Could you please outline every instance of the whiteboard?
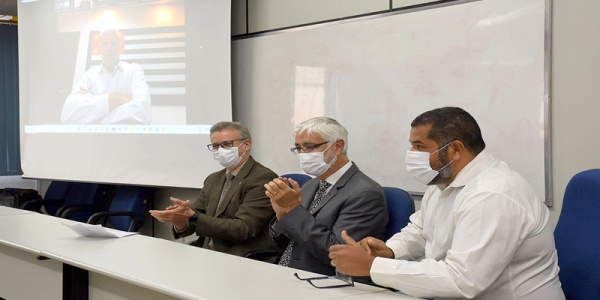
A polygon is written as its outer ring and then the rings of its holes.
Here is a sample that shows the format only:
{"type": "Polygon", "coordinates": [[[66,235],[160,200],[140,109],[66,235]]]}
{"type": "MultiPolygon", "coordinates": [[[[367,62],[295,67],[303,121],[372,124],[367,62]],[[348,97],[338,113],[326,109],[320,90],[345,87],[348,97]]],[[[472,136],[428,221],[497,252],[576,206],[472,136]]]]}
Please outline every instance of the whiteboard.
{"type": "Polygon", "coordinates": [[[292,132],[295,125],[311,117],[323,115],[336,119],[349,130],[349,157],[361,170],[384,186],[395,186],[417,194],[425,192],[426,186],[408,178],[404,164],[405,155],[410,146],[408,141],[411,121],[424,111],[443,106],[459,106],[471,113],[479,123],[488,151],[520,173],[533,185],[539,197],[549,202],[549,179],[548,118],[547,55],[545,47],[547,5],[546,0],[483,0],[421,10],[305,27],[233,41],[232,47],[234,118],[246,124],[253,134],[253,156],[278,173],[301,172],[297,159],[289,150],[294,144],[292,132]]]}

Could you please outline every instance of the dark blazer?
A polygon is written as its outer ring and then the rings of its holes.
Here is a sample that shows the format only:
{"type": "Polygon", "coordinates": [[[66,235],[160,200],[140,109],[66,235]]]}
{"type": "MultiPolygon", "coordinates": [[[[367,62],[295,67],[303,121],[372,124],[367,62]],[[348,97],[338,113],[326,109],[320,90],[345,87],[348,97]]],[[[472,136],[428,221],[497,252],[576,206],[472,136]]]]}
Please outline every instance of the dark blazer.
{"type": "Polygon", "coordinates": [[[349,235],[357,240],[370,236],[382,238],[388,219],[388,213],[384,193],[382,187],[359,170],[353,162],[351,167],[342,176],[324,197],[315,211],[312,215],[308,212],[308,208],[313,200],[318,189],[319,179],[315,177],[302,186],[302,203],[271,226],[271,233],[276,241],[284,246],[282,242],[287,242],[289,237],[295,242],[290,261],[290,267],[327,275],[335,275],[335,269],[330,264],[329,247],[334,244],[343,244],[341,237],[341,231],[346,230],[349,235]]]}
{"type": "Polygon", "coordinates": [[[234,179],[221,205],[217,207],[225,180],[226,169],[213,173],[206,178],[204,185],[194,205],[196,210],[201,213],[194,229],[189,226],[187,230],[180,234],[175,233],[175,238],[196,233],[199,237],[194,244],[202,247],[205,237],[213,238],[214,250],[235,255],[242,255],[251,250],[264,249],[276,249],[276,245],[269,236],[269,222],[275,215],[269,199],[265,194],[264,184],[276,178],[277,174],[260,164],[250,157],[234,179]]]}

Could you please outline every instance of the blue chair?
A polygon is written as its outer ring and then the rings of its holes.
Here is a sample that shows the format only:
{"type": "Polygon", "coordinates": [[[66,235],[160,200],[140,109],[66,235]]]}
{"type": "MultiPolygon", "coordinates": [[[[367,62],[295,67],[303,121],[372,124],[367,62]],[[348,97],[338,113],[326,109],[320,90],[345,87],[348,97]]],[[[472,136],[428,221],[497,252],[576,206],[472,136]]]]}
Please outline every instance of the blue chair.
{"type": "Polygon", "coordinates": [[[312,179],[312,177],[306,174],[296,173],[288,173],[290,174],[286,174],[279,176],[281,177],[294,179],[292,180],[297,181],[301,188],[302,186],[302,185],[311,179],[312,179]]]}
{"type": "Polygon", "coordinates": [[[22,209],[34,211],[41,213],[42,206],[47,214],[55,216],[59,208],[64,205],[65,200],[73,183],[65,181],[51,181],[44,195],[43,199],[38,199],[24,202],[20,207],[22,209]]]}
{"type": "Polygon", "coordinates": [[[593,169],[578,173],[571,178],[565,190],[561,212],[554,232],[556,247],[558,255],[559,275],[563,290],[567,299],[598,299],[600,295],[600,169],[593,169]]]}
{"type": "Polygon", "coordinates": [[[130,186],[125,185],[119,187],[111,201],[108,211],[100,211],[95,213],[88,219],[87,223],[92,224],[100,224],[105,226],[108,220],[113,228],[124,231],[135,232],[143,225],[145,209],[149,199],[152,194],[152,189],[148,187],[130,186]]]}
{"type": "Polygon", "coordinates": [[[412,196],[407,192],[399,188],[393,187],[383,187],[386,199],[389,217],[384,236],[384,241],[388,239],[403,228],[408,224],[410,215],[415,212],[415,205],[412,196]]]}
{"type": "Polygon", "coordinates": [[[62,218],[69,219],[81,222],[86,222],[92,214],[91,209],[106,208],[106,196],[108,187],[107,185],[92,183],[78,183],[73,183],[65,200],[63,206],[58,209],[55,216],[62,218]]]}

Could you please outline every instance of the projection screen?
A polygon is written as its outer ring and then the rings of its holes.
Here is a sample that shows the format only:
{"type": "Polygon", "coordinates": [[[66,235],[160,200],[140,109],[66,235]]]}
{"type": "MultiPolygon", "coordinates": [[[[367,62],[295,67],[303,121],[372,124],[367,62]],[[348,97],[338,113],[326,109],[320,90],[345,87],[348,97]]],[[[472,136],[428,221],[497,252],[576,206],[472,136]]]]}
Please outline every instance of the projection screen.
{"type": "Polygon", "coordinates": [[[21,154],[23,177],[27,178],[194,188],[201,187],[203,178],[220,167],[207,149],[209,128],[213,123],[232,119],[230,59],[230,1],[214,0],[102,0],[39,1],[19,0],[19,45],[21,154]]]}

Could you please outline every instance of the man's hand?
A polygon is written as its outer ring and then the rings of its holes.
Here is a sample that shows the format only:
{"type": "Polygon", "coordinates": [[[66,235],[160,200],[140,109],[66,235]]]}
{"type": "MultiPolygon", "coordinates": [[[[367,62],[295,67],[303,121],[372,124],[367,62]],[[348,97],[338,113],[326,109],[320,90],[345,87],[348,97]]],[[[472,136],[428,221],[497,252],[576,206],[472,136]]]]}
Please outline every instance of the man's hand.
{"type": "Polygon", "coordinates": [[[393,251],[386,245],[384,241],[377,239],[373,237],[367,237],[359,242],[359,245],[372,256],[376,257],[395,258],[393,251]]]}
{"type": "Polygon", "coordinates": [[[119,106],[127,103],[131,101],[132,100],[132,96],[131,94],[121,93],[108,93],[108,97],[109,109],[111,111],[115,109],[119,106]]]}
{"type": "Polygon", "coordinates": [[[169,206],[164,210],[150,210],[149,213],[160,222],[165,223],[171,222],[178,230],[182,230],[187,226],[189,218],[195,213],[193,209],[191,209],[190,204],[190,200],[182,200],[177,198],[171,197],[170,199],[173,203],[173,205],[169,206]]]}
{"type": "Polygon", "coordinates": [[[86,94],[90,93],[89,89],[88,89],[85,87],[80,87],[78,91],[77,92],[77,93],[82,94],[86,94]]]}
{"type": "Polygon", "coordinates": [[[286,178],[279,177],[264,185],[266,189],[265,194],[270,198],[272,206],[276,214],[276,218],[279,219],[293,209],[300,205],[302,193],[299,184],[295,180],[286,178]],[[291,184],[292,188],[289,188],[291,184]]]}
{"type": "Polygon", "coordinates": [[[345,244],[339,244],[331,246],[329,256],[332,260],[331,265],[337,268],[335,269],[342,273],[353,276],[369,276],[372,263],[373,265],[374,258],[357,242],[349,236],[345,230],[341,234],[342,239],[347,243],[345,244]]]}

